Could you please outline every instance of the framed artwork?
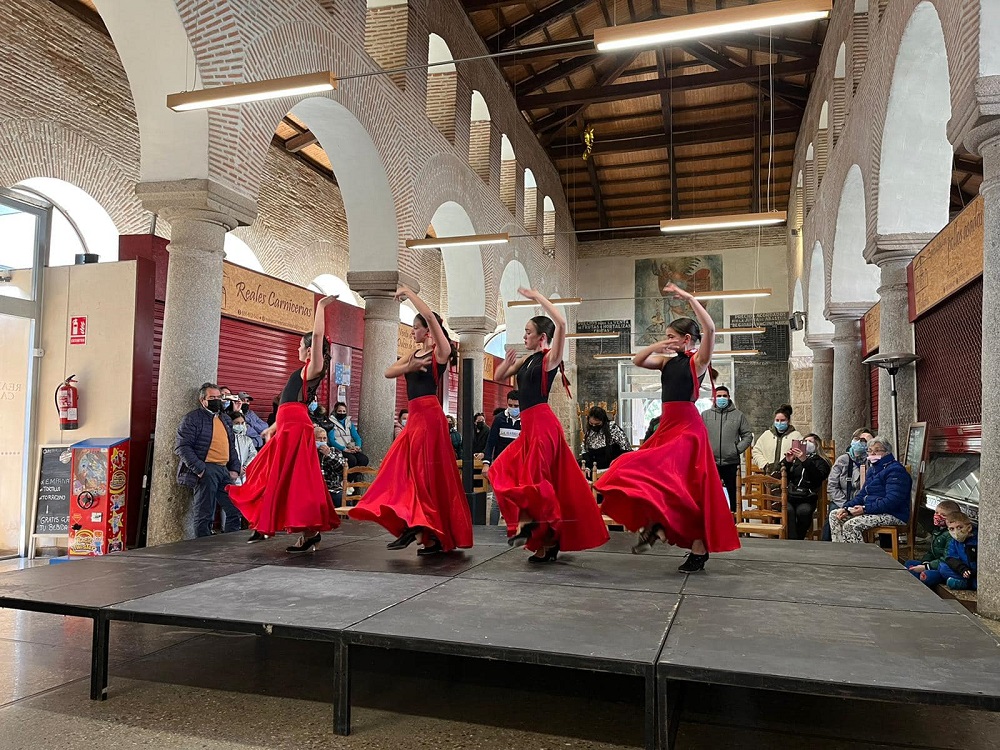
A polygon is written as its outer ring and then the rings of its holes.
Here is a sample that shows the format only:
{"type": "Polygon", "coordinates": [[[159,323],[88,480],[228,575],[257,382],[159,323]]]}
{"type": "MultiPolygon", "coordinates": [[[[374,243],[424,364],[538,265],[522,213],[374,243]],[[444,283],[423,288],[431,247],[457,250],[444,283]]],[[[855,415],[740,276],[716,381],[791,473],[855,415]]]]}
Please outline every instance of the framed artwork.
{"type": "Polygon", "coordinates": [[[927,436],[927,422],[916,422],[909,425],[907,443],[902,462],[909,472],[912,478],[911,501],[911,512],[917,507],[916,502],[923,488],[922,483],[928,449],[927,436]]]}

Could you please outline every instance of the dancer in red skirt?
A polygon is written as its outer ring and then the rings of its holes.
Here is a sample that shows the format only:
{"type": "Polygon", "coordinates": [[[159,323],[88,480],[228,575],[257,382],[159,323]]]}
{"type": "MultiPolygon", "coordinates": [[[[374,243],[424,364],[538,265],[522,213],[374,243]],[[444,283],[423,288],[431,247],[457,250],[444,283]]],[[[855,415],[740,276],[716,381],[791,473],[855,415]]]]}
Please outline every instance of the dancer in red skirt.
{"type": "Polygon", "coordinates": [[[665,339],[638,352],[632,360],[637,367],[661,370],[662,414],[657,431],[638,451],[620,456],[596,482],[595,487],[604,497],[602,511],[631,530],[639,530],[638,543],[631,549],[635,553],[645,552],[658,540],[689,549],[689,554],[679,570],[686,573],[702,570],[711,552],[723,552],[738,549],[740,545],[733,518],[726,500],[705,426],[695,406],[700,384],[710,367],[715,335],[714,323],[702,305],[689,293],[669,283],[663,291],[687,300],[699,321],[681,317],[669,323],[665,339]],[[700,338],[701,346],[693,351],[700,338]]]}
{"type": "Polygon", "coordinates": [[[393,550],[403,550],[415,541],[423,546],[416,553],[422,556],[473,546],[471,512],[463,489],[440,398],[440,385],[445,379],[449,364],[457,364],[457,354],[444,329],[441,319],[409,288],[401,286],[396,295],[397,300],[409,299],[418,311],[413,324],[413,337],[419,348],[386,370],[385,378],[405,377],[409,412],[406,426],[393,442],[374,481],[361,500],[349,513],[352,518],[377,522],[397,537],[386,548],[393,550]]]}
{"type": "MultiPolygon", "coordinates": [[[[609,534],[588,483],[564,437],[562,425],[547,404],[549,389],[561,367],[566,328],[565,318],[551,302],[535,290],[519,289],[519,294],[538,303],[549,314],[532,318],[525,324],[524,343],[531,355],[519,359],[511,349],[495,373],[495,379],[501,381],[516,373],[520,402],[521,435],[488,468],[488,477],[508,528],[508,543],[512,546],[525,545],[536,554],[528,559],[533,563],[554,562],[559,551],[574,551],[597,547],[609,540],[609,534]]],[[[563,383],[568,387],[564,374],[563,383]]]]}
{"type": "Polygon", "coordinates": [[[307,408],[322,381],[329,371],[330,349],[325,336],[325,310],[336,297],[328,296],[317,302],[313,332],[302,337],[297,356],[306,366],[292,373],[281,395],[275,423],[263,433],[266,442],[253,462],[248,465],[244,485],[229,487],[230,497],[255,531],[248,542],[259,541],[281,530],[302,532],[297,544],[286,549],[290,554],[313,551],[321,539],[321,532],[336,528],[340,522],[325,483],[319,462],[312,421],[307,408]],[[322,342],[318,349],[313,345],[322,342]]]}

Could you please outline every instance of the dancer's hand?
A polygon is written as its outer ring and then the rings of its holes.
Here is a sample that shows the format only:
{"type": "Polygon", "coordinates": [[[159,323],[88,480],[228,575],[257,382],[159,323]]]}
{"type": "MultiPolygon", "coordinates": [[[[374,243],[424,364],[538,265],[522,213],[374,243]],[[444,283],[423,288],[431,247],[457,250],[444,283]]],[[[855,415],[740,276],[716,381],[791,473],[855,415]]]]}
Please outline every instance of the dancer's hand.
{"type": "Polygon", "coordinates": [[[400,284],[394,296],[394,300],[401,302],[405,301],[413,296],[414,292],[405,284],[400,284]]]}
{"type": "Polygon", "coordinates": [[[662,289],[663,294],[670,294],[685,299],[693,298],[691,294],[685,290],[682,289],[671,282],[662,289]]]}
{"type": "Polygon", "coordinates": [[[532,301],[539,302],[542,295],[536,290],[528,288],[518,288],[518,294],[532,301]]]}
{"type": "Polygon", "coordinates": [[[324,309],[330,305],[335,300],[339,299],[339,295],[331,295],[321,298],[317,304],[318,308],[324,309]]]}
{"type": "Polygon", "coordinates": [[[410,357],[406,365],[405,372],[409,373],[422,372],[427,372],[427,362],[416,357],[411,353],[410,357]]]}
{"type": "Polygon", "coordinates": [[[261,434],[261,436],[265,443],[270,440],[273,436],[276,430],[276,424],[273,424],[265,429],[261,434]]]}
{"type": "Polygon", "coordinates": [[[517,352],[512,348],[506,351],[504,359],[505,364],[509,367],[513,366],[517,363],[518,356],[517,352]]]}

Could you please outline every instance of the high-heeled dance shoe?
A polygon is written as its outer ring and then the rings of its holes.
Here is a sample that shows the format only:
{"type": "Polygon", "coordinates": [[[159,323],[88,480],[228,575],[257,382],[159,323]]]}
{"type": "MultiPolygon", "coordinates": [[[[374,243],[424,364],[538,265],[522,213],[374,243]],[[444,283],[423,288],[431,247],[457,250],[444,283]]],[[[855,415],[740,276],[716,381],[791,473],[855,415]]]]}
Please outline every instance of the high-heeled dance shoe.
{"type": "Polygon", "coordinates": [[[684,563],[678,567],[678,571],[688,573],[690,573],[704,570],[705,565],[709,558],[709,554],[707,553],[698,556],[691,551],[686,558],[684,563]]]}
{"type": "Polygon", "coordinates": [[[404,549],[417,540],[418,529],[414,528],[407,528],[399,537],[391,542],[387,543],[386,548],[389,550],[400,550],[404,549]]]}
{"type": "Polygon", "coordinates": [[[418,549],[417,554],[419,556],[429,556],[443,552],[443,547],[440,540],[435,539],[433,544],[418,549]]]}
{"type": "Polygon", "coordinates": [[[287,547],[285,552],[292,553],[302,553],[314,551],[321,540],[321,534],[317,533],[313,537],[306,539],[303,534],[302,540],[299,544],[287,547]]]}
{"type": "Polygon", "coordinates": [[[252,544],[258,542],[266,540],[269,536],[261,534],[258,530],[254,530],[251,536],[247,541],[248,544],[252,544]]]}
{"type": "Polygon", "coordinates": [[[641,554],[649,551],[656,542],[660,541],[659,532],[663,527],[659,525],[655,525],[647,529],[640,531],[636,544],[632,546],[631,551],[634,554],[641,554]]]}
{"type": "Polygon", "coordinates": [[[555,544],[547,549],[544,555],[541,556],[533,555],[527,559],[531,563],[538,564],[556,561],[559,550],[559,545],[555,544]]]}
{"type": "Polygon", "coordinates": [[[535,522],[525,523],[518,533],[512,536],[508,537],[507,542],[510,547],[517,547],[524,546],[529,540],[537,525],[535,522]]]}

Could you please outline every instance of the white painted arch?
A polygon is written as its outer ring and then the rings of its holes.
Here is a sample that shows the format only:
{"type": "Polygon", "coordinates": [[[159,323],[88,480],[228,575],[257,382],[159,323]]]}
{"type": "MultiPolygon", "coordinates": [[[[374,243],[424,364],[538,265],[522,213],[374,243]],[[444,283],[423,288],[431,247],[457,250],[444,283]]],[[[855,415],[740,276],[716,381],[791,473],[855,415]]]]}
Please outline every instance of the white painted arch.
{"type": "Polygon", "coordinates": [[[834,331],[834,325],[823,315],[826,303],[825,280],[825,264],[824,251],[821,243],[817,241],[814,245],[808,269],[808,288],[807,331],[810,336],[821,336],[832,335],[834,331]]]}
{"type": "MultiPolygon", "coordinates": [[[[468,316],[482,316],[486,314],[485,281],[481,248],[477,246],[442,248],[441,252],[447,278],[448,294],[448,318],[468,316]]],[[[467,210],[456,201],[445,201],[434,212],[431,223],[438,237],[474,235],[478,233],[467,210]]]]}
{"type": "Polygon", "coordinates": [[[879,283],[879,272],[876,266],[868,264],[864,258],[867,234],[865,186],[860,167],[855,163],[849,171],[841,193],[837,216],[831,267],[830,297],[828,303],[860,302],[873,303],[877,298],[877,290],[879,283]]]}
{"type": "Polygon", "coordinates": [[[522,299],[518,293],[518,288],[531,288],[531,283],[526,268],[517,260],[512,260],[505,266],[500,283],[500,292],[501,302],[505,308],[507,338],[505,343],[523,349],[523,345],[519,343],[523,334],[523,329],[528,320],[535,314],[533,307],[521,307],[507,308],[506,303],[522,299]]]}
{"type": "Polygon", "coordinates": [[[428,74],[451,72],[456,72],[456,67],[453,61],[453,55],[448,45],[442,37],[435,33],[429,34],[428,53],[428,74]]]}

